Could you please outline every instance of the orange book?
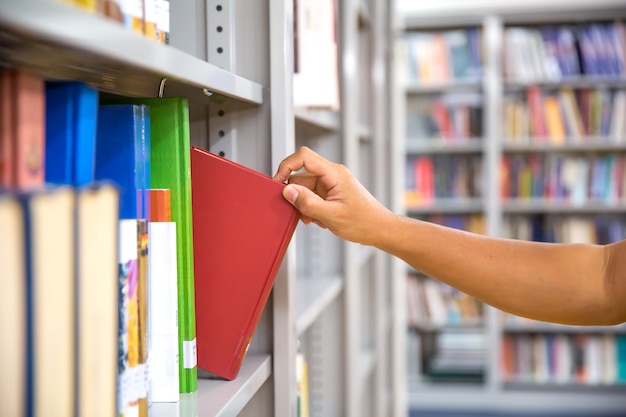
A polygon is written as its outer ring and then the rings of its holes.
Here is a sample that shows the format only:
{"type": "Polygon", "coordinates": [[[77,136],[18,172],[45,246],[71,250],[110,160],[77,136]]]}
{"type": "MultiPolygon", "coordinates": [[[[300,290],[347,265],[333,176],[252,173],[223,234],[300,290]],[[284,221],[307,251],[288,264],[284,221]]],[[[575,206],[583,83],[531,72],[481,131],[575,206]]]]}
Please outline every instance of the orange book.
{"type": "Polygon", "coordinates": [[[154,40],[159,41],[160,33],[157,29],[157,0],[143,0],[144,26],[144,33],[147,38],[154,40]]]}
{"type": "Polygon", "coordinates": [[[299,213],[282,196],[283,184],[273,181],[270,177],[201,149],[194,147],[191,151],[192,206],[193,228],[197,354],[198,367],[222,378],[232,380],[237,376],[274,282],[277,273],[299,219],[299,213]]]}
{"type": "Polygon", "coordinates": [[[150,213],[149,222],[171,222],[171,214],[170,189],[150,189],[150,213]]]}
{"type": "Polygon", "coordinates": [[[566,134],[558,98],[554,96],[549,96],[544,99],[544,105],[547,129],[552,144],[562,145],[565,141],[566,134]]]}
{"type": "Polygon", "coordinates": [[[25,189],[41,186],[44,182],[45,140],[45,84],[42,78],[24,71],[11,69],[2,69],[0,77],[2,81],[2,134],[0,141],[2,148],[2,174],[0,174],[0,185],[25,189]]]}

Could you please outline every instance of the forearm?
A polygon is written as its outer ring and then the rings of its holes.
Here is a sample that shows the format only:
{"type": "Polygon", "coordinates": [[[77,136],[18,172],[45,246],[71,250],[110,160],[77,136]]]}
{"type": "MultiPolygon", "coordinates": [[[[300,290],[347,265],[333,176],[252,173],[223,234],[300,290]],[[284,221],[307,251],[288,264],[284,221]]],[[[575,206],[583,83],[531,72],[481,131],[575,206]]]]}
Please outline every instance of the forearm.
{"type": "Polygon", "coordinates": [[[381,235],[376,246],[402,259],[420,271],[502,310],[534,319],[573,324],[608,324],[618,320],[610,310],[610,287],[607,283],[607,247],[595,245],[564,245],[497,239],[465,232],[407,218],[394,216],[381,235]]]}

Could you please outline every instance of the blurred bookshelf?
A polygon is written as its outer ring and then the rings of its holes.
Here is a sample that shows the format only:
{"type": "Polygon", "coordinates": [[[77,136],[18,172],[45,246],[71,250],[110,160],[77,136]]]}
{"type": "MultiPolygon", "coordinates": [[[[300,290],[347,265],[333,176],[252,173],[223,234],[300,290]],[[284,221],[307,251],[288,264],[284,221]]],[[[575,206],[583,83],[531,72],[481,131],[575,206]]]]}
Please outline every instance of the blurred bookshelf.
{"type": "MultiPolygon", "coordinates": [[[[581,2],[510,2],[500,5],[485,0],[461,4],[451,1],[420,5],[406,1],[400,4],[395,48],[397,88],[395,105],[398,112],[395,139],[399,144],[397,176],[403,176],[404,191],[396,197],[404,202],[407,215],[452,227],[504,238],[557,242],[609,243],[626,238],[626,171],[624,167],[626,155],[626,40],[625,31],[626,3],[606,0],[594,8],[581,2]]],[[[626,410],[626,359],[624,326],[565,326],[522,319],[477,302],[471,319],[462,313],[461,302],[469,297],[411,269],[406,274],[407,328],[407,367],[410,408],[442,409],[587,411],[591,413],[626,410]]]]}

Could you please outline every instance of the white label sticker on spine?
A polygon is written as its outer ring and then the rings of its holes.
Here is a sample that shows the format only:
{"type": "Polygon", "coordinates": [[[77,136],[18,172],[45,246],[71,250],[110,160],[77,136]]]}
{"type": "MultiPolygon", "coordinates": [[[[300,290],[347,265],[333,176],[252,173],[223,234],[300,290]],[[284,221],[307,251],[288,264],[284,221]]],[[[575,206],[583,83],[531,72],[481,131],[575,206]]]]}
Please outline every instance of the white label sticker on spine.
{"type": "Polygon", "coordinates": [[[197,364],[196,347],[196,338],[191,341],[183,341],[183,347],[184,355],[183,362],[184,368],[189,369],[195,368],[197,364]]]}

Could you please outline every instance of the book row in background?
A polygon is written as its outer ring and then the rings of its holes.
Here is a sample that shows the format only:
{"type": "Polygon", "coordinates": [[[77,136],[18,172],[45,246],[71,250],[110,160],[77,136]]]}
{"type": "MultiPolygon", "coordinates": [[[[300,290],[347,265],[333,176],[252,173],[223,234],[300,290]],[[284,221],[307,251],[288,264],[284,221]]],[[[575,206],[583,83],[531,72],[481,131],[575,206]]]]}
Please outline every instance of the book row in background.
{"type": "Polygon", "coordinates": [[[131,31],[163,44],[169,44],[170,20],[170,0],[56,0],[62,3],[77,7],[90,13],[97,14],[112,20],[118,22],[127,29],[131,31]]]}
{"type": "Polygon", "coordinates": [[[502,341],[502,375],[505,383],[604,385],[626,385],[626,335],[620,332],[612,333],[544,333],[536,333],[504,334],[502,341]]]}
{"type": "Polygon", "coordinates": [[[610,203],[616,203],[626,198],[626,155],[613,153],[595,154],[572,156],[565,156],[556,154],[506,155],[501,161],[501,194],[503,198],[542,199],[566,201],[576,205],[581,205],[591,201],[610,203]]]}
{"type": "Polygon", "coordinates": [[[524,94],[514,93],[506,95],[504,100],[503,133],[507,144],[530,144],[559,145],[588,143],[592,140],[602,143],[626,144],[626,91],[622,89],[613,89],[606,87],[584,88],[574,89],[566,86],[556,89],[542,89],[536,86],[530,86],[524,94]]]}
{"type": "Polygon", "coordinates": [[[445,154],[432,156],[409,156],[406,165],[406,185],[405,196],[406,206],[409,208],[434,202],[438,199],[450,199],[457,198],[461,199],[480,198],[483,194],[483,158],[479,155],[453,155],[445,154]]]}
{"type": "Polygon", "coordinates": [[[418,100],[407,100],[407,147],[431,144],[438,140],[441,144],[451,146],[466,143],[473,139],[481,139],[483,135],[483,97],[481,93],[446,93],[434,99],[422,98],[418,100]]]}
{"type": "Polygon", "coordinates": [[[408,65],[401,75],[402,79],[410,84],[429,85],[437,85],[458,80],[467,81],[479,81],[482,76],[482,31],[477,28],[469,28],[434,32],[419,32],[408,34],[403,43],[399,45],[399,54],[404,57],[408,65]]]}
{"type": "Polygon", "coordinates": [[[195,332],[191,240],[190,199],[181,196],[188,184],[188,163],[173,164],[170,160],[189,161],[189,136],[187,130],[187,105],[184,99],[150,99],[100,105],[98,92],[83,83],[46,81],[38,76],[18,70],[0,70],[2,127],[0,139],[0,227],[3,231],[0,269],[6,291],[2,291],[2,331],[7,337],[3,346],[0,399],[7,415],[73,415],[77,403],[76,415],[146,414],[150,401],[177,401],[180,393],[196,390],[195,332]]]}
{"type": "MultiPolygon", "coordinates": [[[[595,153],[576,155],[546,154],[517,154],[505,155],[501,161],[501,196],[505,199],[541,199],[567,202],[577,206],[590,202],[603,202],[610,205],[626,199],[626,156],[622,153],[595,153]]],[[[434,202],[438,200],[479,198],[483,196],[483,177],[482,158],[477,155],[447,155],[413,156],[408,157],[406,167],[406,184],[405,199],[409,208],[434,202]]]]}
{"type": "Polygon", "coordinates": [[[510,27],[505,29],[504,48],[504,71],[506,79],[514,81],[533,81],[556,80],[574,76],[605,77],[618,78],[626,75],[626,32],[623,21],[600,22],[565,25],[553,25],[534,27],[510,27]]]}

